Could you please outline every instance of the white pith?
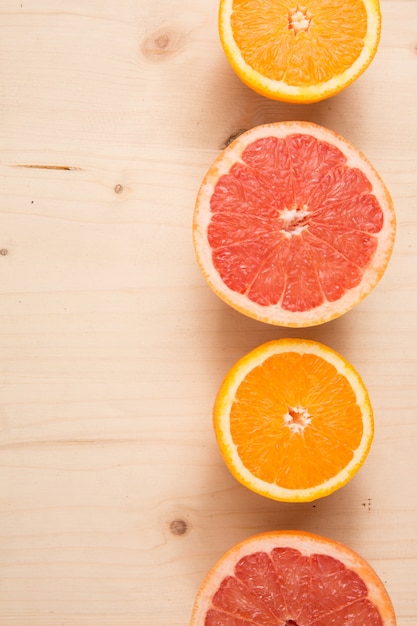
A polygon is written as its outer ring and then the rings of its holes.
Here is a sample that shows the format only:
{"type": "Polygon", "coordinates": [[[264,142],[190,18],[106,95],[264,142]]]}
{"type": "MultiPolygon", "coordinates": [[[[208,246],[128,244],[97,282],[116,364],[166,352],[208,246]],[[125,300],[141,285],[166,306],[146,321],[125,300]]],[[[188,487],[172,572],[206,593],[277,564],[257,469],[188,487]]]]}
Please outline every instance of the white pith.
{"type": "Polygon", "coordinates": [[[305,428],[310,424],[312,420],[311,416],[306,408],[302,406],[298,405],[294,407],[288,407],[288,411],[283,417],[284,424],[289,428],[291,432],[296,433],[300,433],[304,432],[305,428]]]}
{"type": "Polygon", "coordinates": [[[309,213],[310,213],[307,206],[303,206],[301,207],[286,208],[280,212],[280,218],[283,222],[283,227],[282,232],[286,238],[290,238],[292,236],[301,234],[306,228],[306,224],[303,224],[303,220],[308,217],[309,213]]]}
{"type": "Polygon", "coordinates": [[[301,31],[307,31],[310,25],[311,20],[311,16],[309,12],[303,7],[297,5],[297,7],[289,11],[289,27],[294,30],[295,34],[301,31]]]}

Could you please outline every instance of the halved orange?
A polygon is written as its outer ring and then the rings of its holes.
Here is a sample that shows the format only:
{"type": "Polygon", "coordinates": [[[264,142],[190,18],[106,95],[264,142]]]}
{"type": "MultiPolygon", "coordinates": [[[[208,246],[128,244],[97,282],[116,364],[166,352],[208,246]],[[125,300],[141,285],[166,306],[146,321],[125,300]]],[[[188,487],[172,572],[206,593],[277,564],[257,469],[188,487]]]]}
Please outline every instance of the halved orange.
{"type": "Polygon", "coordinates": [[[226,375],[220,387],[213,407],[213,423],[218,445],[228,468],[236,479],[254,492],[276,500],[297,502],[314,500],[327,495],[346,484],[357,472],[364,462],[370,450],[374,431],[373,413],[369,396],[363,381],[350,363],[336,351],[316,341],[286,338],[268,342],[255,349],[239,360],[226,375]]]}
{"type": "Polygon", "coordinates": [[[191,619],[192,626],[396,626],[396,620],[393,605],[386,589],[376,572],[364,558],[343,544],[311,533],[296,531],[276,531],[263,533],[246,539],[233,547],[215,564],[202,584],[196,598],[191,619]]]}
{"type": "Polygon", "coordinates": [[[289,102],[311,102],[318,101],[338,93],[361,75],[370,64],[376,53],[379,43],[381,27],[381,14],[379,0],[273,0],[220,0],[219,17],[219,35],[226,55],[232,67],[244,83],[266,97],[289,102]]]}
{"type": "Polygon", "coordinates": [[[348,141],[330,130],[309,122],[280,122],[258,126],[242,134],[220,153],[210,167],[200,187],[196,200],[193,225],[193,239],[197,260],[208,283],[217,295],[235,309],[260,321],[290,327],[311,326],[332,320],[353,308],[375,287],[385,271],[393,249],[395,234],[395,214],[391,197],[381,178],[363,154],[348,141]]]}

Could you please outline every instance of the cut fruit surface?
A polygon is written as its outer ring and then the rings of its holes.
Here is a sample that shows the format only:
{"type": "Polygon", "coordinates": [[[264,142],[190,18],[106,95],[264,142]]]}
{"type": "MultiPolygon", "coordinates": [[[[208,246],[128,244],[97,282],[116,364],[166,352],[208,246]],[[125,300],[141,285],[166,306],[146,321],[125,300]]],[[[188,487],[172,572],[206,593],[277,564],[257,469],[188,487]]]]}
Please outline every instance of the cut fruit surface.
{"type": "Polygon", "coordinates": [[[396,620],[392,603],[382,582],[371,566],[360,556],[344,545],[329,539],[309,533],[292,531],[276,531],[253,536],[241,542],[228,551],[211,570],[199,590],[192,613],[191,626],[395,626],[396,620]]]}
{"type": "Polygon", "coordinates": [[[268,323],[294,327],[310,326],[329,321],[350,310],[370,292],[384,273],[393,249],[395,234],[395,215],[391,197],[381,178],[365,157],[349,142],[332,131],[308,122],[280,122],[256,127],[240,136],[221,152],[208,171],[201,185],[196,201],[193,224],[193,239],[197,259],[204,276],[216,294],[232,307],[249,316],[268,323]]]}
{"type": "Polygon", "coordinates": [[[374,427],[372,407],[365,385],[357,372],[340,354],[318,342],[298,339],[280,339],[263,344],[239,360],[228,372],[218,392],[213,409],[213,423],[218,444],[226,464],[235,478],[249,489],[272,499],[286,501],[310,501],[327,495],[344,485],[356,474],[368,455],[373,437],[374,427]]]}
{"type": "Polygon", "coordinates": [[[231,66],[244,83],[266,97],[289,102],[314,102],[336,94],[360,76],[370,64],[376,53],[379,44],[381,25],[381,14],[378,0],[305,0],[300,3],[289,0],[220,0],[219,15],[219,34],[224,51],[231,66]]]}

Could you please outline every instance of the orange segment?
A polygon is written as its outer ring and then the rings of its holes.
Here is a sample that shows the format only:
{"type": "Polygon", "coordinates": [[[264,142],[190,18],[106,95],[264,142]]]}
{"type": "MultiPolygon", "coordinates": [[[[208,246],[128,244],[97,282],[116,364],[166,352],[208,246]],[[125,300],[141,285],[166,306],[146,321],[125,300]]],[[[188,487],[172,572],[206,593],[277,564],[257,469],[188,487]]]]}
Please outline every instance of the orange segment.
{"type": "Polygon", "coordinates": [[[269,97],[290,101],[309,102],[319,100],[338,92],[354,80],[368,67],[376,52],[380,36],[381,18],[378,0],[307,0],[299,3],[293,0],[220,0],[219,21],[220,37],[227,57],[240,78],[255,90],[269,97]]]}
{"type": "Polygon", "coordinates": [[[240,482],[258,493],[277,500],[306,501],[327,495],[348,482],[362,465],[369,451],[373,436],[373,416],[369,397],[362,381],[352,366],[336,352],[318,342],[295,339],[282,339],[264,344],[241,359],[227,374],[216,399],[213,412],[215,430],[220,449],[231,472],[240,482]]]}
{"type": "Polygon", "coordinates": [[[262,626],[266,624],[288,626],[312,625],[317,626],[341,625],[358,626],[396,626],[396,618],[391,600],[380,578],[366,560],[343,544],[311,533],[291,531],[274,531],[253,536],[237,544],[224,554],[207,575],[198,592],[192,613],[191,626],[262,626]]]}

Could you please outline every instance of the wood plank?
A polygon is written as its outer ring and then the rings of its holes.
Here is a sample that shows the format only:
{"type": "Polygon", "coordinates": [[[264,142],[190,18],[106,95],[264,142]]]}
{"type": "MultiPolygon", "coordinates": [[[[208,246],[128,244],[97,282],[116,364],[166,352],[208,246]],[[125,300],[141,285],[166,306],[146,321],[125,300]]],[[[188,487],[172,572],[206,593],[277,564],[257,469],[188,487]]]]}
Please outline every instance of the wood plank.
{"type": "Polygon", "coordinates": [[[341,95],[322,103],[297,107],[268,101],[244,87],[230,69],[220,48],[217,32],[217,4],[196,0],[105,0],[5,0],[0,9],[0,298],[0,624],[6,626],[178,626],[187,624],[198,587],[210,566],[232,544],[254,533],[275,528],[306,529],[341,540],[367,558],[387,585],[398,615],[398,626],[413,626],[417,621],[417,493],[416,474],[417,286],[416,261],[417,73],[417,3],[413,0],[381,0],[384,27],[379,51],[369,70],[341,95]],[[392,262],[377,289],[353,312],[322,327],[293,332],[261,325],[230,310],[211,293],[196,265],[191,240],[191,219],[196,192],[207,167],[232,135],[256,124],[296,117],[329,126],[355,143],[377,167],[394,196],[399,228],[392,262]],[[218,453],[211,428],[211,406],[220,381],[233,361],[263,341],[289,334],[321,340],[343,353],[357,367],[367,384],[375,410],[376,434],[372,451],[362,471],[340,492],[312,504],[292,505],[266,501],[238,485],[228,473],[218,453]]]}

